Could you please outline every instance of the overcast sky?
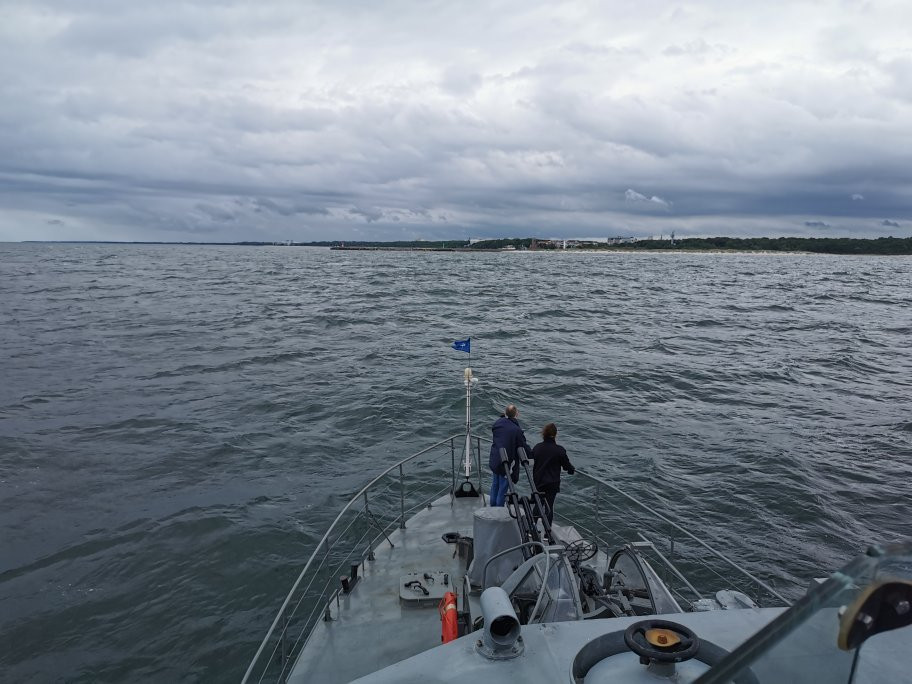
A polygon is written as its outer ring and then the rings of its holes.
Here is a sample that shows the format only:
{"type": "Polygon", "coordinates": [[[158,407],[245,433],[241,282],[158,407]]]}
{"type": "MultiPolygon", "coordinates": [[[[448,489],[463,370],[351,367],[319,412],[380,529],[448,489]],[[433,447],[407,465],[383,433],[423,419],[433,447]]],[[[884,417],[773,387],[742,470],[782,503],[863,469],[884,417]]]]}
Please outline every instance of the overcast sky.
{"type": "Polygon", "coordinates": [[[469,2],[155,0],[138,4],[121,0],[0,0],[0,240],[47,239],[185,240],[431,239],[493,236],[740,235],[912,236],[912,2],[606,2],[533,3],[528,0],[469,2]]]}

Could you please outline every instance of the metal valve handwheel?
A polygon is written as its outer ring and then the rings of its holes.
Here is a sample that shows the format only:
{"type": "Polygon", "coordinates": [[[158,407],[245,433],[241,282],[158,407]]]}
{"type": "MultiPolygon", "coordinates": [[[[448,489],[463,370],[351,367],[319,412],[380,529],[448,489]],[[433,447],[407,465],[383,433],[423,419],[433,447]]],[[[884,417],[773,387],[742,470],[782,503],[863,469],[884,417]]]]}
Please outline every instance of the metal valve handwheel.
{"type": "Polygon", "coordinates": [[[575,565],[582,561],[590,559],[596,555],[598,549],[596,544],[590,541],[582,539],[578,539],[566,545],[565,552],[567,558],[571,564],[575,565]]]}
{"type": "Polygon", "coordinates": [[[693,631],[681,624],[665,620],[642,620],[632,624],[624,632],[624,640],[630,650],[641,657],[659,662],[670,663],[682,662],[693,658],[700,648],[700,640],[693,631]]]}

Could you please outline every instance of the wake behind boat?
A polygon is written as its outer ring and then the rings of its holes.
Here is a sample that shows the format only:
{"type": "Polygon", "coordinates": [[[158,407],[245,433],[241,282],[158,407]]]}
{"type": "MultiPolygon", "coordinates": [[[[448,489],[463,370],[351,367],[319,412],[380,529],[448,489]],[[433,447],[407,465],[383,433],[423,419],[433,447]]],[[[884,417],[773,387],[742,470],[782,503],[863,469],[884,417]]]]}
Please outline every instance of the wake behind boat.
{"type": "Polygon", "coordinates": [[[656,504],[635,497],[616,484],[580,469],[562,488],[553,526],[535,513],[544,505],[534,485],[526,456],[521,454],[521,486],[511,485],[504,508],[487,506],[485,460],[490,440],[471,432],[472,371],[466,368],[466,430],[401,460],[376,477],[349,501],[330,526],[299,575],[243,678],[243,682],[403,682],[458,681],[480,676],[491,682],[676,682],[760,684],[787,682],[909,682],[908,646],[912,640],[912,542],[872,550],[826,579],[809,579],[808,589],[778,590],[699,537],[682,521],[663,515],[656,504]],[[793,605],[785,596],[800,596],[793,605]]]}

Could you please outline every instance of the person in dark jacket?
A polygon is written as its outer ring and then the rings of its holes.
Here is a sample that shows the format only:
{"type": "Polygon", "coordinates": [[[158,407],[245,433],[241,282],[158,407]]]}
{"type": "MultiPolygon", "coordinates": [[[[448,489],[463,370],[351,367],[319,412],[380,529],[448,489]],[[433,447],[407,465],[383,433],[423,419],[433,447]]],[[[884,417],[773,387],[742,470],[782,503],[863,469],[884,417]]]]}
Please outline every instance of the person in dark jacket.
{"type": "Polygon", "coordinates": [[[533,448],[531,457],[534,461],[533,472],[533,480],[536,488],[545,500],[548,508],[546,514],[549,524],[553,521],[553,513],[556,496],[560,489],[561,468],[565,469],[569,475],[574,475],[575,469],[568,457],[565,449],[556,443],[557,429],[555,423],[548,423],[542,430],[543,441],[538,444],[533,448]]]}
{"type": "Polygon", "coordinates": [[[518,482],[519,472],[519,458],[517,452],[517,447],[523,447],[531,458],[531,450],[527,442],[522,429],[517,420],[519,413],[515,405],[511,404],[506,407],[504,414],[492,425],[492,444],[489,460],[489,466],[492,472],[492,483],[489,506],[504,506],[508,487],[507,476],[511,477],[514,483],[518,482]],[[502,461],[500,453],[501,448],[506,449],[511,472],[508,474],[502,461]]]}

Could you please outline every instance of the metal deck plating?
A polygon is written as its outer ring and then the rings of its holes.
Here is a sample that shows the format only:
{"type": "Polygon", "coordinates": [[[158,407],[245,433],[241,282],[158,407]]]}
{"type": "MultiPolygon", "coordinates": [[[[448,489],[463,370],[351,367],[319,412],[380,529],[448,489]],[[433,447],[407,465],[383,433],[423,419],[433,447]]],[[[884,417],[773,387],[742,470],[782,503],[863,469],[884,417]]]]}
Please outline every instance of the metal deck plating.
{"type": "Polygon", "coordinates": [[[330,526],[289,593],[242,681],[337,682],[357,681],[374,683],[452,681],[481,676],[488,682],[653,683],[658,681],[754,684],[857,682],[912,682],[909,653],[912,642],[912,541],[886,548],[875,547],[827,579],[811,583],[811,589],[791,607],[779,592],[680,525],[616,485],[578,470],[562,493],[552,541],[530,518],[529,500],[515,492],[511,510],[522,549],[507,534],[492,551],[472,535],[491,534],[486,524],[498,525],[497,516],[475,514],[486,506],[481,437],[471,435],[471,371],[466,369],[466,432],[437,443],[390,466],[353,497],[330,526]],[[662,618],[697,636],[697,657],[677,662],[671,653],[640,648],[641,657],[630,652],[629,630],[643,630],[643,618],[662,618]],[[445,591],[456,592],[462,621],[462,637],[443,645],[436,600],[445,591]],[[495,582],[483,569],[499,558],[514,558],[495,582]],[[598,545],[592,558],[571,552],[580,537],[598,545]],[[501,616],[513,623],[510,631],[491,636],[501,616]],[[470,547],[492,556],[478,557],[470,571],[470,547]],[[496,651],[496,640],[514,643],[496,651]],[[457,447],[465,458],[457,470],[457,447]],[[501,613],[486,614],[496,603],[501,613]],[[527,583],[538,581],[530,596],[527,583]]]}

